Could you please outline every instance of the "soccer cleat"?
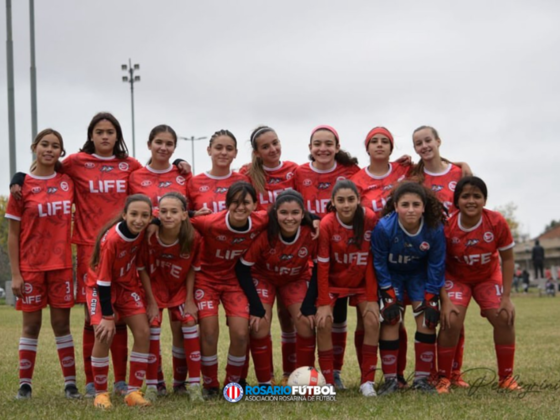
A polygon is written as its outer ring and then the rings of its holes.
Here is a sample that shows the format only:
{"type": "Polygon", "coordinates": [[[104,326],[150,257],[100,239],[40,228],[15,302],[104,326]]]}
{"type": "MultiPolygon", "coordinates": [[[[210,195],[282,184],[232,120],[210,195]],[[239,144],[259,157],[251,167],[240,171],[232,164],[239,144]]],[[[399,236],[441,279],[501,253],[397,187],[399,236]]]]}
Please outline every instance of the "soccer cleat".
{"type": "Polygon", "coordinates": [[[167,395],[167,391],[166,384],[165,382],[158,382],[157,389],[157,395],[160,396],[165,396],[167,395]]]}
{"type": "Polygon", "coordinates": [[[116,395],[124,396],[126,395],[128,390],[128,386],[126,382],[124,381],[119,381],[115,383],[114,382],[113,394],[116,395]]]}
{"type": "Polygon", "coordinates": [[[104,392],[104,393],[97,394],[94,401],[94,405],[96,408],[105,409],[103,410],[111,409],[113,406],[110,400],[110,397],[108,392],[104,392]]]}
{"type": "Polygon", "coordinates": [[[435,388],[439,395],[440,394],[450,394],[451,382],[448,378],[442,377],[441,376],[435,388]]]}
{"type": "Polygon", "coordinates": [[[400,385],[398,379],[399,378],[389,378],[384,381],[379,390],[378,396],[386,396],[394,393],[400,390],[400,385]]]}
{"type": "Polygon", "coordinates": [[[124,399],[125,403],[129,406],[134,406],[143,407],[150,406],[153,404],[152,403],[144,398],[141,392],[137,390],[138,391],[133,391],[127,394],[124,399]]]}
{"type": "Polygon", "coordinates": [[[32,389],[30,385],[28,384],[22,384],[19,388],[15,398],[18,400],[31,399],[32,395],[32,389]]]}
{"type": "Polygon", "coordinates": [[[404,377],[403,375],[397,375],[398,387],[400,389],[405,389],[409,387],[408,383],[404,377]]]}
{"type": "Polygon", "coordinates": [[[79,392],[75,384],[70,384],[65,387],[64,393],[65,392],[66,399],[80,399],[83,397],[82,396],[79,392]]]}
{"type": "Polygon", "coordinates": [[[177,395],[188,395],[189,392],[188,392],[185,384],[183,382],[183,384],[175,386],[173,386],[173,393],[177,395]]]}
{"type": "Polygon", "coordinates": [[[203,392],[203,396],[205,400],[217,399],[220,395],[220,389],[217,387],[213,387],[211,388],[205,388],[203,392]]]}
{"type": "Polygon", "coordinates": [[[429,383],[434,387],[438,384],[439,380],[439,373],[436,371],[432,371],[429,376],[428,379],[429,383]]]}
{"type": "Polygon", "coordinates": [[[157,399],[158,395],[158,391],[156,387],[153,386],[147,387],[144,396],[144,398],[152,403],[154,403],[157,399]]]}
{"type": "Polygon", "coordinates": [[[516,381],[514,377],[510,376],[506,378],[499,381],[499,389],[510,391],[523,391],[523,389],[516,381]]]}
{"type": "Polygon", "coordinates": [[[334,378],[334,383],[335,389],[339,391],[343,391],[347,390],[347,389],[344,384],[340,375],[340,371],[335,370],[333,374],[334,378]]]}
{"type": "Polygon", "coordinates": [[[376,397],[377,395],[374,386],[374,382],[370,381],[368,381],[360,385],[360,391],[364,397],[376,397]]]}
{"type": "Polygon", "coordinates": [[[430,382],[428,377],[424,377],[413,380],[412,389],[417,390],[425,393],[429,393],[431,394],[436,393],[436,389],[434,387],[430,382]]]}
{"type": "Polygon", "coordinates": [[[245,380],[247,379],[240,379],[238,383],[243,389],[245,393],[246,388],[248,385],[247,381],[245,380]]]}
{"type": "Polygon", "coordinates": [[[470,386],[467,382],[463,380],[462,375],[460,372],[452,372],[451,379],[451,384],[453,387],[462,388],[469,388],[470,386]]]}
{"type": "Polygon", "coordinates": [[[84,397],[90,399],[94,399],[96,396],[96,392],[94,383],[87,383],[85,388],[85,392],[84,397]]]}
{"type": "Polygon", "coordinates": [[[198,384],[190,384],[188,387],[188,393],[191,401],[194,402],[203,402],[204,400],[202,393],[202,387],[198,384]]]}
{"type": "Polygon", "coordinates": [[[286,386],[288,385],[288,381],[289,377],[287,376],[283,376],[283,377],[280,384],[282,386],[286,386]]]}

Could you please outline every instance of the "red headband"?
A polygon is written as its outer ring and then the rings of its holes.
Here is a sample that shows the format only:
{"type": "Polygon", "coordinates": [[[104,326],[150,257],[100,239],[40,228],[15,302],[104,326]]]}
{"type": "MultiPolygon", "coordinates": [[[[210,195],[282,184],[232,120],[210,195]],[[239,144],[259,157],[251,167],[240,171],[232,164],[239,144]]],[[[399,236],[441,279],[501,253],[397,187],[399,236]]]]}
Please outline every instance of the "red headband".
{"type": "Polygon", "coordinates": [[[372,137],[377,134],[381,134],[385,136],[390,140],[391,144],[391,151],[394,147],[394,140],[392,135],[386,128],[382,127],[376,127],[369,131],[369,132],[366,137],[365,141],[366,151],[368,147],[372,137]]]}
{"type": "Polygon", "coordinates": [[[333,127],[326,125],[319,125],[312,130],[311,137],[312,138],[315,133],[320,130],[325,130],[329,131],[334,134],[335,138],[338,144],[340,142],[339,140],[339,136],[337,132],[333,127]]]}

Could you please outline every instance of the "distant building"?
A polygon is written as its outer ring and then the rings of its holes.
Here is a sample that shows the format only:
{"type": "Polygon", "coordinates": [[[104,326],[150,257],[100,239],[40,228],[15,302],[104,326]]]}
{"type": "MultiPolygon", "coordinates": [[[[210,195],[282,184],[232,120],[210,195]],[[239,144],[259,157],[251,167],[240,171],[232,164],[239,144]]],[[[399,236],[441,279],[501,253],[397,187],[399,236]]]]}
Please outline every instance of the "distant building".
{"type": "Polygon", "coordinates": [[[518,243],[514,248],[514,256],[515,262],[521,270],[526,269],[532,276],[534,272],[531,260],[532,254],[532,249],[535,244],[535,240],[539,240],[541,245],[545,250],[545,261],[544,266],[545,268],[560,267],[560,226],[558,226],[531,240],[518,243]]]}

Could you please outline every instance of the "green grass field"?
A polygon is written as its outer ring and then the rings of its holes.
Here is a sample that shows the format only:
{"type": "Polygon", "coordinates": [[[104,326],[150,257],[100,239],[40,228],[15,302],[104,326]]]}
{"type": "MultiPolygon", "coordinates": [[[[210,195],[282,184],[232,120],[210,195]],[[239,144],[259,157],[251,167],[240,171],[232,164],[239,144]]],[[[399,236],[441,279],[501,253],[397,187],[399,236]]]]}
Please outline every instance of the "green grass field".
{"type": "MultiPolygon", "coordinates": [[[[118,398],[113,398],[115,409],[108,414],[93,408],[91,400],[68,401],[63,397],[62,378],[47,309],[45,311],[34,378],[32,401],[14,401],[18,383],[18,342],[21,330],[21,315],[10,306],[0,306],[0,419],[110,418],[127,419],[147,418],[178,419],[187,417],[204,418],[280,418],[303,419],[326,418],[346,419],[355,418],[450,418],[454,419],[471,418],[481,419],[494,418],[560,418],[560,298],[542,298],[530,295],[513,297],[517,310],[517,336],[516,373],[528,392],[520,394],[506,394],[499,392],[488,383],[495,370],[495,358],[490,324],[480,317],[476,303],[471,307],[466,326],[465,377],[470,383],[483,380],[487,385],[469,390],[459,390],[444,396],[429,396],[406,392],[386,398],[364,399],[358,392],[360,376],[353,345],[353,333],[350,332],[343,375],[349,390],[338,394],[336,402],[286,402],[282,403],[250,402],[229,403],[223,399],[196,405],[190,403],[187,399],[171,395],[159,399],[154,406],[146,409],[129,408],[118,398]]],[[[72,330],[76,345],[78,365],[77,374],[80,391],[84,390],[84,376],[81,370],[81,328],[83,324],[83,309],[76,306],[72,316],[72,330]]],[[[165,327],[161,337],[166,379],[171,383],[171,348],[169,331],[165,327]]],[[[223,325],[220,343],[220,378],[223,374],[228,341],[226,329],[223,325]]],[[[277,376],[281,376],[280,335],[277,325],[274,331],[275,361],[277,376]]],[[[413,370],[413,342],[409,341],[407,374],[413,370]]],[[[352,310],[348,323],[351,332],[355,325],[355,316],[352,310]]],[[[409,337],[413,337],[412,317],[408,316],[409,337]]],[[[251,371],[249,382],[255,385],[255,377],[251,371]]],[[[376,380],[381,380],[379,371],[376,380]]]]}

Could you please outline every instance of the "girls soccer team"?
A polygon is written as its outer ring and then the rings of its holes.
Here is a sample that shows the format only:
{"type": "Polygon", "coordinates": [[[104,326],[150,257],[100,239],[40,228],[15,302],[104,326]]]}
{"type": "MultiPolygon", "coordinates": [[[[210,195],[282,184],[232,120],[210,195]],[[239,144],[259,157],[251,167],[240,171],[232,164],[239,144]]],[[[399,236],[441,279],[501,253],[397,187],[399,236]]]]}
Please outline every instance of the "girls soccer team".
{"type": "Polygon", "coordinates": [[[29,175],[16,177],[5,218],[10,219],[9,249],[17,308],[23,312],[23,330],[19,349],[20,375],[19,399],[29,398],[42,310],[48,303],[68,398],[80,398],[75,381],[74,344],[69,328],[70,307],[87,300],[83,345],[86,395],[95,396],[95,406],[108,409],[112,406],[107,390],[108,354],[112,350],[116,392],[124,395],[127,405],[149,406],[163,389],[159,340],[163,308],[169,309],[173,342],[173,390],[201,401],[200,372],[206,397],[218,396],[218,304],[224,304],[230,338],[225,383],[246,381],[250,348],[259,384],[274,384],[270,324],[276,295],[282,335],[283,382],[296,367],[314,365],[316,341],[320,366],[328,384],[345,389],[340,374],[345,356],[347,304],[357,307],[355,342],[361,373],[360,392],[367,397],[376,396],[374,381],[379,343],[384,382],[379,395],[391,393],[406,385],[404,377],[407,341],[403,322],[405,303],[412,304],[417,326],[415,341],[416,362],[413,388],[427,392],[449,393],[452,385],[467,386],[457,371],[462,363],[463,322],[471,295],[493,326],[501,388],[520,390],[513,376],[515,341],[513,305],[509,297],[513,272],[512,239],[504,217],[483,208],[488,194],[483,180],[462,174],[471,171],[466,164],[453,165],[439,155],[440,138],[435,128],[422,126],[413,133],[413,145],[421,160],[414,168],[406,158],[389,162],[395,139],[385,127],[375,127],[366,135],[365,146],[371,163],[360,171],[356,159],[340,149],[340,137],[333,127],[322,125],[312,131],[309,144],[311,162],[302,165],[281,161],[281,144],[274,129],[261,125],[250,134],[254,159],[237,174],[230,167],[237,154],[237,141],[231,132],[221,129],[212,136],[207,150],[212,162],[211,171],[191,177],[186,162],[169,163],[178,139],[172,128],[161,124],[151,131],[148,144],[153,156],[144,168],[128,155],[119,123],[110,113],[99,113],[91,121],[83,150],[65,159],[62,137],[54,129],[40,132],[31,148],[37,156],[29,175]],[[73,203],[75,208],[73,240],[78,246],[77,285],[75,300],[70,240],[73,203]],[[134,335],[128,387],[125,381],[128,350],[126,325],[134,335]],[[435,338],[440,316],[446,328],[435,338]],[[139,391],[146,377],[146,396],[139,391]]]}

